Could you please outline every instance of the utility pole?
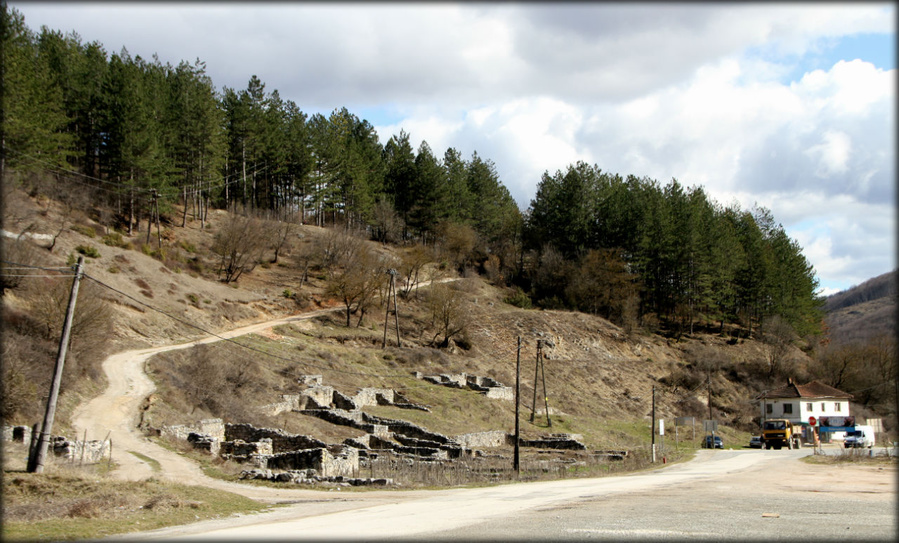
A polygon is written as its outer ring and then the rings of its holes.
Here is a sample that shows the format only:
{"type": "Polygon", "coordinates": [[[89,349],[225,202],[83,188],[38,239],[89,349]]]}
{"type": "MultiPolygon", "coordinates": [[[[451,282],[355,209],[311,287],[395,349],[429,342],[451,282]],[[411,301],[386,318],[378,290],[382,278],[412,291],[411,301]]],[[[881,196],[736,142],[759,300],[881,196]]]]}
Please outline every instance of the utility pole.
{"type": "Polygon", "coordinates": [[[390,276],[390,281],[387,296],[387,305],[385,317],[384,334],[383,338],[382,349],[386,347],[387,332],[389,319],[391,294],[392,296],[394,309],[397,346],[401,347],[398,319],[398,313],[396,297],[395,278],[398,273],[396,269],[391,268],[386,271],[390,276]]]}
{"type": "Polygon", "coordinates": [[[548,427],[552,427],[552,424],[549,413],[548,400],[548,395],[546,387],[545,376],[545,369],[543,361],[543,354],[542,349],[544,341],[538,339],[538,357],[540,366],[543,385],[544,398],[546,418],[548,427]]]}
{"type": "Polygon", "coordinates": [[[534,388],[534,393],[532,403],[532,410],[530,418],[530,422],[533,423],[535,418],[536,408],[536,401],[538,386],[538,378],[542,373],[542,378],[544,398],[546,416],[547,420],[547,424],[550,428],[553,425],[550,418],[548,404],[548,398],[545,380],[545,370],[543,364],[543,358],[542,349],[544,344],[544,340],[538,338],[537,343],[537,349],[535,369],[534,388]]]}
{"type": "Polygon", "coordinates": [[[521,336],[518,336],[518,341],[516,361],[516,373],[515,396],[515,412],[513,468],[517,478],[520,474],[520,426],[519,422],[520,404],[519,398],[520,388],[520,363],[521,341],[521,336]]]}
{"type": "Polygon", "coordinates": [[[530,417],[530,422],[534,424],[535,417],[536,405],[536,401],[538,386],[539,368],[540,358],[541,340],[537,339],[537,355],[535,365],[535,371],[533,396],[532,405],[532,409],[530,417]]]}
{"type": "Polygon", "coordinates": [[[48,399],[43,423],[34,454],[29,460],[27,471],[31,473],[42,473],[44,460],[49,444],[49,439],[53,424],[66,354],[78,292],[79,285],[82,274],[84,260],[84,256],[79,256],[76,267],[61,338],[58,351],[50,393],[48,399]]]}
{"type": "Polygon", "coordinates": [[[651,403],[652,406],[651,411],[651,463],[655,463],[656,459],[655,432],[655,394],[656,388],[653,384],[652,390],[651,403]]]}
{"type": "MultiPolygon", "coordinates": [[[[158,247],[161,252],[161,236],[160,217],[158,205],[158,193],[156,189],[152,190],[153,195],[155,212],[157,231],[158,243],[158,247]]],[[[186,207],[186,201],[185,204],[186,207]]]]}

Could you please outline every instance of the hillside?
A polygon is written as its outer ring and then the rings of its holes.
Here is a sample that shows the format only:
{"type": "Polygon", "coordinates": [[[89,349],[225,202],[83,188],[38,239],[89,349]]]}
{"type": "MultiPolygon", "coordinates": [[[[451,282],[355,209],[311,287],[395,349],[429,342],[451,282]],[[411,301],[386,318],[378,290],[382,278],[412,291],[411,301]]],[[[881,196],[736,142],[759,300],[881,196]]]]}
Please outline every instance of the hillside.
{"type": "Polygon", "coordinates": [[[827,314],[826,322],[830,331],[832,341],[839,344],[860,343],[885,334],[894,335],[896,328],[896,293],[896,270],[868,280],[847,290],[827,297],[825,307],[827,314]]]}
{"type": "MultiPolygon", "coordinates": [[[[252,368],[237,392],[221,389],[231,402],[203,402],[185,392],[182,362],[204,357],[193,349],[149,363],[161,389],[149,417],[154,425],[186,423],[213,415],[236,419],[296,389],[298,373],[322,373],[324,382],[350,394],[365,386],[387,386],[405,390],[412,400],[434,407],[427,426],[453,433],[512,428],[511,404],[496,405],[471,395],[463,413],[458,398],[448,397],[440,387],[424,387],[401,375],[455,373],[492,377],[508,387],[514,384],[517,337],[521,337],[522,413],[528,417],[534,392],[536,339],[550,340],[544,351],[547,401],[555,418],[552,429],[539,419],[521,430],[534,435],[564,431],[582,434],[590,447],[634,445],[637,437],[648,432],[652,387],[657,386],[657,417],[709,416],[707,370],[711,368],[712,414],[733,430],[750,431],[754,413],[750,401],[765,384],[756,377],[763,358],[761,343],[701,333],[675,341],[642,332],[628,334],[603,318],[574,312],[518,309],[502,301],[508,293],[473,275],[454,282],[466,315],[466,332],[445,350],[431,346],[436,333],[427,311],[427,296],[423,293],[400,298],[399,319],[403,346],[397,349],[390,329],[388,349],[382,349],[384,306],[376,307],[361,327],[346,327],[342,312],[320,317],[301,327],[293,326],[251,338],[253,352],[232,342],[209,348],[226,360],[251,360],[252,368]]],[[[156,231],[147,247],[145,229],[118,247],[101,243],[106,230],[85,213],[72,213],[52,252],[29,243],[28,254],[42,266],[64,266],[82,245],[97,248],[98,256],[86,259],[83,297],[107,299],[111,308],[110,333],[86,348],[76,335],[70,372],[76,375],[67,381],[57,427],[64,434],[72,407],[103,386],[97,363],[108,352],[143,346],[168,344],[281,316],[341,305],[325,293],[324,274],[313,271],[301,286],[304,248],[329,232],[325,228],[295,225],[289,248],[275,265],[264,261],[229,286],[217,280],[215,255],[210,252],[214,234],[230,217],[225,211],[214,211],[203,228],[197,220],[184,226],[165,225],[163,251],[154,254],[156,231]]],[[[64,217],[56,201],[37,199],[16,191],[8,199],[15,209],[6,215],[5,230],[50,235],[64,217]]],[[[52,278],[27,279],[4,294],[5,323],[29,321],[52,278]]],[[[10,422],[31,425],[39,414],[37,409],[21,408],[10,422]]],[[[791,354],[794,369],[803,372],[806,358],[797,348],[791,354]]],[[[26,326],[11,327],[7,340],[27,337],[26,326]]],[[[50,376],[31,374],[38,395],[50,376]]],[[[379,246],[380,251],[399,254],[407,249],[379,246]]],[[[302,431],[302,421],[284,423],[293,431],[302,431]]],[[[52,354],[51,341],[43,347],[45,356],[52,354]]],[[[448,274],[432,266],[431,273],[448,274]]]]}

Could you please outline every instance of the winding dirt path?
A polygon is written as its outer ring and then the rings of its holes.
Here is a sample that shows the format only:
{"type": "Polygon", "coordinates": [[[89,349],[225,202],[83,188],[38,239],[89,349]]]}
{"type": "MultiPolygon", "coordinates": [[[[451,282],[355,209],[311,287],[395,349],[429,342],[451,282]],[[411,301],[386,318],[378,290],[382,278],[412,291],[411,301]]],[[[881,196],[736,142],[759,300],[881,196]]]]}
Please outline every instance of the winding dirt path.
{"type": "MultiPolygon", "coordinates": [[[[223,481],[205,476],[197,464],[177,453],[164,448],[147,439],[137,428],[140,407],[149,394],[155,390],[155,385],[144,371],[146,361],[154,355],[259,332],[280,325],[314,318],[342,308],[335,308],[316,311],[241,327],[230,331],[185,343],[121,352],[109,357],[101,364],[109,382],[107,389],[99,396],[79,406],[73,415],[73,424],[80,435],[86,431],[89,439],[101,439],[108,434],[112,442],[113,461],[118,465],[111,475],[123,480],[142,480],[153,477],[187,484],[204,486],[232,492],[264,502],[276,502],[289,500],[321,498],[324,492],[307,490],[266,488],[223,481]],[[158,470],[151,464],[133,453],[147,457],[159,463],[158,470]]],[[[355,494],[350,501],[362,501],[369,503],[382,497],[382,491],[355,494]]]]}

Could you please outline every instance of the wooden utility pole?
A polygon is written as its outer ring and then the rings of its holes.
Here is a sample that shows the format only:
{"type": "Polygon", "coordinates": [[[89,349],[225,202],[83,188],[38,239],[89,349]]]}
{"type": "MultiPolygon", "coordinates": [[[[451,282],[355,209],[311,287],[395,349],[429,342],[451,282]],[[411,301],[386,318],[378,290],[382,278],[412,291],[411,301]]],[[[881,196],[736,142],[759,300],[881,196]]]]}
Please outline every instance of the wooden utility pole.
{"type": "Polygon", "coordinates": [[[655,434],[655,393],[656,389],[654,385],[652,388],[651,405],[652,405],[651,412],[651,463],[655,463],[656,459],[655,434]]]}
{"type": "Polygon", "coordinates": [[[391,268],[386,271],[390,276],[389,288],[387,295],[387,305],[385,317],[384,334],[383,338],[382,349],[386,347],[386,342],[389,319],[391,295],[392,296],[395,319],[395,328],[396,332],[397,346],[401,348],[401,344],[398,320],[398,311],[396,297],[395,277],[398,273],[396,269],[391,268]]]}
{"type": "Polygon", "coordinates": [[[33,457],[29,458],[27,471],[33,473],[42,473],[44,461],[48,448],[50,435],[52,429],[67,349],[83,266],[84,257],[79,255],[75,271],[75,275],[72,286],[61,337],[50,392],[48,399],[43,423],[33,457]]]}
{"type": "Polygon", "coordinates": [[[542,376],[543,389],[547,424],[550,428],[552,425],[549,413],[548,402],[548,398],[545,380],[545,372],[543,364],[543,360],[542,349],[544,340],[538,338],[537,343],[537,351],[535,369],[534,388],[534,392],[532,404],[532,410],[530,418],[530,422],[533,423],[535,418],[536,408],[536,401],[538,386],[538,379],[541,374],[542,376]]]}
{"type": "Polygon", "coordinates": [[[520,426],[519,421],[520,403],[519,399],[520,387],[520,363],[521,341],[521,337],[518,335],[518,341],[516,361],[515,401],[515,413],[514,436],[513,470],[514,470],[517,478],[520,474],[520,426]]]}
{"type": "Polygon", "coordinates": [[[539,339],[538,344],[538,357],[540,364],[541,373],[543,385],[544,398],[546,418],[548,427],[552,427],[551,419],[549,414],[548,399],[548,395],[546,387],[545,373],[545,369],[543,361],[543,355],[542,351],[543,341],[539,339]]]}
{"type": "Polygon", "coordinates": [[[161,252],[161,234],[160,217],[158,203],[158,193],[156,189],[152,190],[153,195],[155,212],[157,231],[158,243],[158,247],[161,252]]]}

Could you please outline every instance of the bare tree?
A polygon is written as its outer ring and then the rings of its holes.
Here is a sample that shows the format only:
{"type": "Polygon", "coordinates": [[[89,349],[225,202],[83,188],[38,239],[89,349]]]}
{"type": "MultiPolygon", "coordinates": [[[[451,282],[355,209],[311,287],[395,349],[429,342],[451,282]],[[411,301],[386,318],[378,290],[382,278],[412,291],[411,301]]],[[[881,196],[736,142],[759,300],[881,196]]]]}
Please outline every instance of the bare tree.
{"type": "Polygon", "coordinates": [[[358,312],[360,316],[358,326],[362,323],[365,313],[376,297],[378,291],[382,289],[387,280],[386,270],[388,264],[377,253],[371,244],[358,235],[337,229],[330,229],[325,236],[318,239],[313,250],[314,256],[327,271],[329,282],[326,290],[328,294],[336,297],[342,301],[346,310],[346,326],[351,326],[351,314],[358,312]]]}
{"type": "Polygon", "coordinates": [[[459,291],[446,284],[433,284],[429,291],[428,306],[432,321],[431,325],[435,328],[435,333],[431,343],[441,348],[447,348],[451,339],[464,332],[466,328],[466,315],[464,311],[463,297],[459,291]],[[437,338],[443,334],[443,339],[438,345],[437,338]]]}
{"type": "Polygon", "coordinates": [[[477,233],[473,228],[469,226],[451,222],[443,222],[438,228],[438,235],[439,243],[445,259],[457,269],[462,270],[471,263],[473,253],[478,241],[477,233]]]}
{"type": "Polygon", "coordinates": [[[764,371],[766,382],[769,386],[774,377],[784,373],[790,360],[790,355],[797,337],[795,331],[784,319],[775,315],[765,319],[761,327],[761,338],[766,366],[764,371]]]}
{"type": "Polygon", "coordinates": [[[403,230],[403,222],[391,204],[387,201],[382,199],[376,202],[372,209],[372,213],[374,234],[374,238],[381,243],[394,243],[400,240],[403,230]]]}
{"type": "Polygon", "coordinates": [[[219,268],[218,272],[225,283],[237,281],[242,274],[253,270],[262,257],[262,254],[268,246],[268,233],[262,220],[255,217],[244,216],[232,211],[229,218],[217,233],[212,246],[212,251],[220,257],[219,268]]]}
{"type": "Polygon", "coordinates": [[[399,266],[399,271],[403,279],[401,292],[404,296],[408,296],[420,284],[421,278],[421,272],[426,265],[434,261],[433,251],[421,244],[417,244],[402,254],[399,266]]]}

